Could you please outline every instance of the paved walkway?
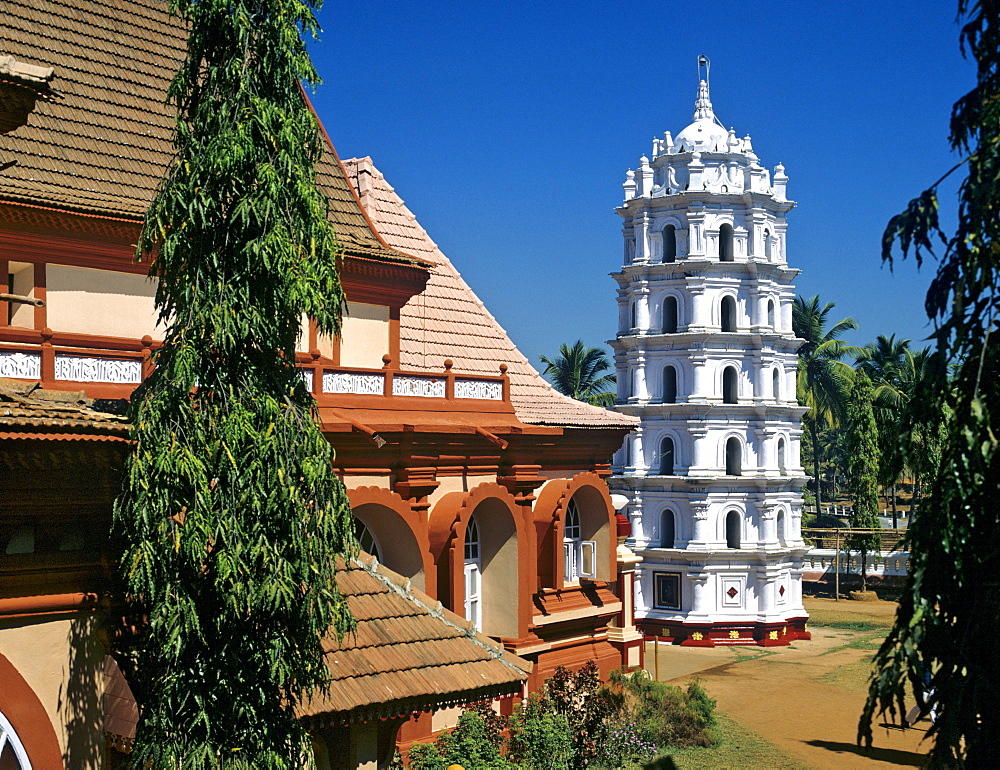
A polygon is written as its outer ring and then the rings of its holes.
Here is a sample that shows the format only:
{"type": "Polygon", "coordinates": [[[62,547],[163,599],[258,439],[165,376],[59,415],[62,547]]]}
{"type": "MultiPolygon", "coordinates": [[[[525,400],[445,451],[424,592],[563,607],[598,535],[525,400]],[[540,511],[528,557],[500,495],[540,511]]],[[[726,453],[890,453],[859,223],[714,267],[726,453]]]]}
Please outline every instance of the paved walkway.
{"type": "MultiPolygon", "coordinates": [[[[870,656],[875,650],[844,648],[845,644],[865,637],[864,633],[826,627],[812,627],[813,641],[800,641],[787,648],[734,647],[688,648],[660,645],[658,657],[651,642],[646,649],[646,669],[653,675],[658,661],[660,680],[680,684],[698,676],[721,710],[811,768],[884,768],[892,766],[921,766],[930,744],[921,742],[929,723],[922,722],[907,731],[875,720],[873,749],[867,753],[856,745],[857,724],[866,696],[870,656]]],[[[861,619],[891,618],[896,606],[889,602],[866,603],[809,598],[806,609],[861,619]]]]}

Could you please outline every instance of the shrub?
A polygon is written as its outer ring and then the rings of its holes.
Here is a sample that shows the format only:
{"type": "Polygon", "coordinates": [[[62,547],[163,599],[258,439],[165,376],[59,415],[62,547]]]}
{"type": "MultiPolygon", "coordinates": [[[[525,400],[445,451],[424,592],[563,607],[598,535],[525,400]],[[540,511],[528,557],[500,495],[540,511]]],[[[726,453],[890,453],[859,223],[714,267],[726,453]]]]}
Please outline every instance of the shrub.
{"type": "Polygon", "coordinates": [[[631,671],[616,671],[611,674],[611,690],[616,691],[624,709],[632,714],[640,737],[661,747],[706,746],[712,745],[713,741],[709,730],[715,723],[714,711],[715,701],[709,698],[705,690],[696,681],[689,684],[686,692],[678,688],[654,680],[643,670],[631,671]]]}
{"type": "Polygon", "coordinates": [[[414,744],[410,752],[410,770],[446,770],[450,766],[456,764],[471,770],[508,770],[513,767],[501,754],[502,739],[498,740],[490,733],[494,726],[488,724],[482,713],[476,710],[469,710],[462,714],[455,729],[448,733],[441,734],[433,744],[414,744]]]}
{"type": "Polygon", "coordinates": [[[546,701],[555,713],[564,715],[571,729],[573,744],[573,767],[586,767],[596,756],[610,722],[620,711],[619,704],[615,703],[601,683],[598,666],[591,659],[575,674],[562,666],[557,667],[552,677],[546,681],[544,690],[546,701]]]}
{"type": "Polygon", "coordinates": [[[603,737],[599,744],[594,761],[597,766],[608,768],[617,768],[629,763],[643,762],[654,757],[657,752],[657,746],[652,742],[642,737],[636,725],[628,717],[615,721],[606,726],[603,737]]]}
{"type": "Polygon", "coordinates": [[[574,753],[572,731],[565,715],[554,712],[550,701],[543,695],[534,693],[516,709],[510,721],[511,731],[508,755],[516,767],[524,767],[533,770],[568,770],[579,766],[573,760],[574,753]]]}

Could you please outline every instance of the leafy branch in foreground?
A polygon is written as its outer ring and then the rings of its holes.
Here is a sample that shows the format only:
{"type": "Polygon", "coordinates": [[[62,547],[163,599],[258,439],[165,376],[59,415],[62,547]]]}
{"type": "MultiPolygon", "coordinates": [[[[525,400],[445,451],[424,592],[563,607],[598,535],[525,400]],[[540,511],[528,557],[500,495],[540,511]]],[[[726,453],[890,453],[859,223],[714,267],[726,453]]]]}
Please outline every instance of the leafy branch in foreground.
{"type": "Polygon", "coordinates": [[[876,657],[877,668],[859,727],[859,740],[872,744],[871,723],[876,713],[905,714],[904,698],[908,682],[926,710],[934,705],[937,717],[929,733],[935,738],[930,760],[935,767],[991,767],[1000,765],[1000,693],[996,662],[1000,653],[1000,591],[1000,520],[995,502],[1000,498],[998,439],[1000,435],[1000,348],[997,337],[1000,255],[1000,2],[959,0],[962,50],[976,61],[976,86],[953,106],[950,140],[954,150],[967,154],[968,175],[960,186],[957,231],[949,238],[941,231],[937,216],[936,186],[932,186],[889,223],[883,241],[883,256],[891,261],[893,244],[898,241],[905,259],[911,248],[918,264],[934,236],[946,245],[924,306],[936,325],[936,345],[912,403],[912,430],[903,429],[904,451],[915,450],[916,436],[934,437],[937,464],[908,533],[911,570],[893,628],[876,657]]]}
{"type": "Polygon", "coordinates": [[[155,370],[137,392],[131,412],[135,444],[116,511],[116,527],[124,541],[122,568],[128,594],[147,618],[127,662],[141,708],[131,766],[165,768],[289,768],[311,763],[311,747],[294,711],[311,690],[328,682],[321,640],[330,632],[343,636],[354,623],[335,582],[335,560],[354,547],[346,494],[331,470],[331,450],[315,419],[315,404],[293,364],[302,315],[310,316],[324,334],[338,334],[342,295],[335,264],[339,248],[312,167],[323,151],[315,119],[304,103],[298,83],[317,81],[300,33],[315,34],[314,0],[176,0],[171,7],[189,24],[188,54],[168,92],[178,111],[174,143],[178,154],[145,219],[139,253],[152,258],[151,274],[158,278],[157,309],[168,327],[155,370]]]}

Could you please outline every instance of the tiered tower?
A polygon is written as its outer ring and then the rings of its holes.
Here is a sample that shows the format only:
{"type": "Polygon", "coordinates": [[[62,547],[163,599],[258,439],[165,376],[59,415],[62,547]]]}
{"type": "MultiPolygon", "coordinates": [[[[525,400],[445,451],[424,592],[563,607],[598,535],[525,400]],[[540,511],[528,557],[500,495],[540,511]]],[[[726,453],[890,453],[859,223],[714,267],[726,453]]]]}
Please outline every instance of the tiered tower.
{"type": "Polygon", "coordinates": [[[628,497],[633,534],[628,544],[643,560],[636,577],[636,621],[647,635],[667,636],[684,645],[783,644],[807,636],[801,593],[801,563],[806,549],[800,531],[804,472],[799,459],[802,408],[797,404],[795,381],[797,340],[792,330],[793,280],[798,273],[786,261],[786,216],[795,204],[786,198],[787,175],[779,163],[772,177],[754,154],[749,135],[741,139],[716,119],[710,99],[707,58],[701,57],[694,121],[673,139],[669,132],[653,140],[652,160],[642,156],[637,173],[628,170],[620,216],[624,219],[624,267],[614,276],[618,283],[619,331],[613,345],[618,377],[618,411],[641,418],[641,425],[617,456],[611,488],[628,497]]]}

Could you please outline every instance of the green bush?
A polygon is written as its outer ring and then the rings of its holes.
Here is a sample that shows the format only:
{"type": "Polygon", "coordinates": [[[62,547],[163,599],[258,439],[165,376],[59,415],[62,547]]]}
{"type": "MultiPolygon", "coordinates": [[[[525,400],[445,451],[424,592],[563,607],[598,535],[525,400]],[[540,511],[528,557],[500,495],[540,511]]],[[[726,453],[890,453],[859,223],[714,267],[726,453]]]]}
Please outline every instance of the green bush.
{"type": "Polygon", "coordinates": [[[493,738],[491,729],[482,713],[470,709],[462,714],[455,729],[450,732],[441,734],[433,744],[416,744],[410,749],[410,770],[445,770],[450,766],[456,764],[471,770],[508,770],[515,767],[502,756],[499,743],[493,738]]]}
{"type": "Polygon", "coordinates": [[[659,747],[710,746],[714,741],[709,730],[715,723],[714,709],[715,703],[697,681],[690,683],[686,691],[654,680],[643,670],[628,671],[620,670],[611,673],[611,690],[617,690],[624,710],[631,713],[640,737],[655,744],[659,747]]]}
{"type": "Polygon", "coordinates": [[[534,693],[516,709],[510,721],[511,727],[508,755],[516,767],[523,767],[532,770],[568,770],[579,765],[574,762],[573,733],[566,716],[554,712],[550,701],[543,695],[534,693]]]}

